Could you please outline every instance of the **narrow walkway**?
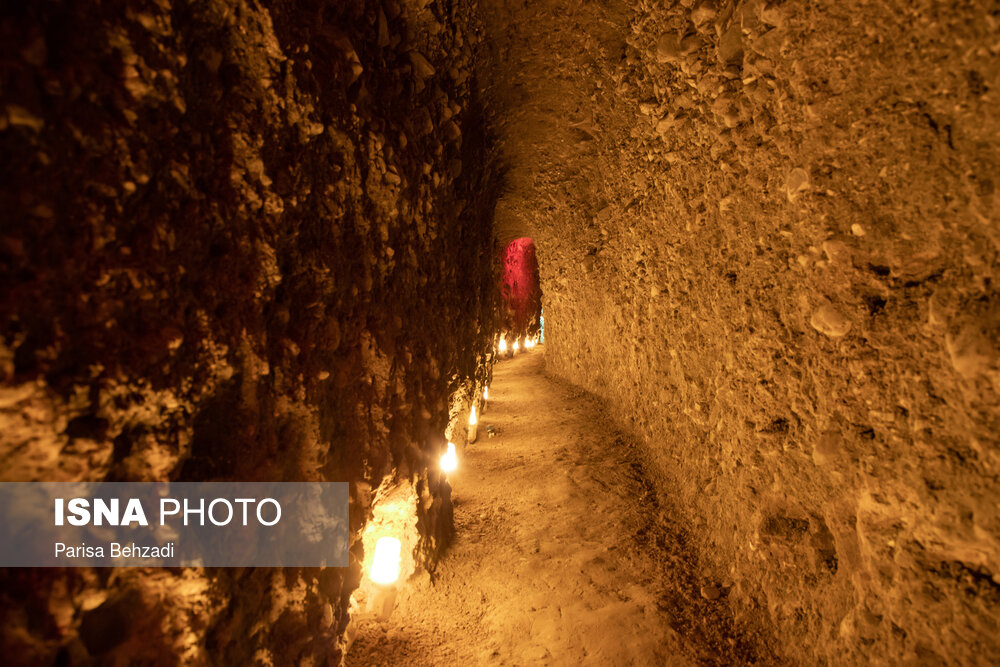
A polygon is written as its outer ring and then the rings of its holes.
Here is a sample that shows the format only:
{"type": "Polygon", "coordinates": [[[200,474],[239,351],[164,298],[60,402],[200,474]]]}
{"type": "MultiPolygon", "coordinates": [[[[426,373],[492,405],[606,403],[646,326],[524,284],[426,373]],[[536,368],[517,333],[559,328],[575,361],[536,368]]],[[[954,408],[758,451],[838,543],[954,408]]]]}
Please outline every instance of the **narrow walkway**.
{"type": "Polygon", "coordinates": [[[496,366],[488,410],[482,415],[479,441],[467,449],[453,478],[456,536],[433,579],[409,583],[388,623],[364,626],[348,657],[348,665],[671,665],[769,662],[755,641],[735,638],[724,598],[713,601],[703,599],[691,559],[683,553],[680,537],[671,534],[651,492],[645,486],[630,443],[608,422],[592,398],[543,375],[544,351],[537,350],[496,366]],[[495,437],[487,437],[487,425],[496,429],[495,437]]]}

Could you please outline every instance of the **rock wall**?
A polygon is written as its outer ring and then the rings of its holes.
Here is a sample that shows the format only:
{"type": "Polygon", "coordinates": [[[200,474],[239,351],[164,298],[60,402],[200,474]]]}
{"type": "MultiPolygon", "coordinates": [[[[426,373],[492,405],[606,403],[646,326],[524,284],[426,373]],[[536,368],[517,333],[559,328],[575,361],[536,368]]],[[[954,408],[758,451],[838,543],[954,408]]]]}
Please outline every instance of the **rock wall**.
{"type": "Polygon", "coordinates": [[[1000,656],[996,611],[1000,598],[1000,406],[999,276],[1000,62],[996,39],[1000,18],[994,3],[697,1],[585,3],[572,11],[551,1],[522,9],[497,0],[494,19],[520,11],[494,48],[521,66],[519,80],[501,81],[510,119],[503,145],[525,165],[497,210],[537,241],[544,296],[548,369],[607,398],[624,422],[644,438],[662,496],[686,525],[704,560],[705,574],[739,615],[769,619],[786,655],[796,664],[982,664],[1000,656]]]}
{"type": "Polygon", "coordinates": [[[338,664],[350,593],[358,583],[362,525],[370,513],[372,497],[386,478],[412,485],[418,503],[419,561],[430,568],[451,527],[447,485],[432,468],[441,454],[451,392],[483,375],[482,356],[491,348],[496,284],[491,224],[495,187],[486,118],[471,66],[480,38],[473,3],[344,1],[269,2],[156,0],[144,3],[15,3],[3,8],[0,132],[0,413],[1,480],[327,480],[352,482],[352,567],[348,570],[10,570],[0,573],[0,650],[9,664],[164,662],[236,664],[338,664]]]}

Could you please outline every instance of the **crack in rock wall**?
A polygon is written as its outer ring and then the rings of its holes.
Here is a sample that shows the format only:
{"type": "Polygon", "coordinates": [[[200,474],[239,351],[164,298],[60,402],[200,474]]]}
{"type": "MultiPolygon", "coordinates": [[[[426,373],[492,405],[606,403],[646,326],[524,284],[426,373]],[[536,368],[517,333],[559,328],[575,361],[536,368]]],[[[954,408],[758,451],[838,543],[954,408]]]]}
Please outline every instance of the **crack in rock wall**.
{"type": "Polygon", "coordinates": [[[498,225],[536,239],[545,298],[547,367],[605,398],[647,443],[650,470],[704,557],[704,577],[741,619],[766,618],[786,655],[798,664],[890,662],[974,664],[999,653],[996,610],[1000,597],[1000,407],[998,176],[1000,169],[1000,59],[996,39],[1000,17],[993,3],[733,2],[698,0],[522,5],[495,0],[488,20],[499,62],[517,63],[495,77],[504,114],[503,143],[512,185],[498,207],[498,225]]]}
{"type": "Polygon", "coordinates": [[[0,216],[0,479],[7,481],[144,480],[351,481],[352,567],[343,569],[9,570],[0,573],[0,651],[10,664],[160,663],[301,664],[339,661],[349,596],[358,583],[362,529],[377,487],[390,477],[412,485],[418,498],[419,562],[430,569],[451,529],[447,483],[436,471],[453,392],[483,383],[497,303],[491,223],[495,188],[486,116],[472,68],[481,36],[473,3],[383,2],[271,2],[160,0],[79,5],[49,2],[5,6],[0,22],[3,59],[0,116],[0,216]]]}

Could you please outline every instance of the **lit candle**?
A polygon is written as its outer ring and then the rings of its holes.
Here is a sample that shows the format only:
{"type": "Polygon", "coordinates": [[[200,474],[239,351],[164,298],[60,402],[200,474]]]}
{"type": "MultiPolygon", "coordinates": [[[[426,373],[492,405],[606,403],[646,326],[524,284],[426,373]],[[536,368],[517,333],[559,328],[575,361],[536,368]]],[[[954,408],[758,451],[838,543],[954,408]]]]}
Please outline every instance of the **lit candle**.
{"type": "Polygon", "coordinates": [[[525,346],[526,350],[528,350],[532,349],[535,345],[534,339],[530,339],[530,338],[525,340],[525,346]]]}
{"type": "Polygon", "coordinates": [[[482,412],[485,412],[488,404],[489,397],[489,393],[488,386],[484,387],[483,395],[482,412]]]}
{"type": "Polygon", "coordinates": [[[507,342],[502,334],[498,343],[498,349],[501,354],[506,354],[507,350],[507,342]]]}
{"type": "Polygon", "coordinates": [[[369,608],[374,610],[381,620],[387,620],[393,611],[397,590],[396,583],[400,575],[401,543],[399,539],[387,536],[379,538],[376,544],[369,577],[376,585],[374,593],[369,603],[369,608]]]}
{"type": "Polygon", "coordinates": [[[456,446],[451,442],[447,442],[447,450],[440,460],[440,466],[442,471],[446,473],[453,473],[457,468],[458,464],[456,446]]]}
{"type": "Polygon", "coordinates": [[[468,434],[467,442],[471,444],[475,442],[477,438],[478,428],[478,418],[475,404],[473,404],[470,411],[468,434]]]}
{"type": "Polygon", "coordinates": [[[519,349],[519,341],[515,340],[512,347],[513,351],[514,355],[515,353],[515,356],[519,349]]]}
{"type": "Polygon", "coordinates": [[[370,573],[371,580],[377,584],[390,585],[396,582],[400,574],[401,544],[399,539],[392,537],[382,537],[377,540],[370,573]]]}

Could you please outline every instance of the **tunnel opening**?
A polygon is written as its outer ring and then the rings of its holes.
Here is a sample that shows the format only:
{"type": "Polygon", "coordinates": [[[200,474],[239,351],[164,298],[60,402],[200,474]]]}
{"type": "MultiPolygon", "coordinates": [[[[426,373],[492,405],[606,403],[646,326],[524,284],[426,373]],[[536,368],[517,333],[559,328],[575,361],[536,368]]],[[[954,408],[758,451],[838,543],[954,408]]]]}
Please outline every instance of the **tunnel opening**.
{"type": "Polygon", "coordinates": [[[510,340],[537,336],[540,330],[542,307],[542,296],[539,278],[539,268],[534,240],[528,236],[511,240],[504,248],[501,254],[502,269],[500,291],[503,303],[502,324],[510,340]]]}

